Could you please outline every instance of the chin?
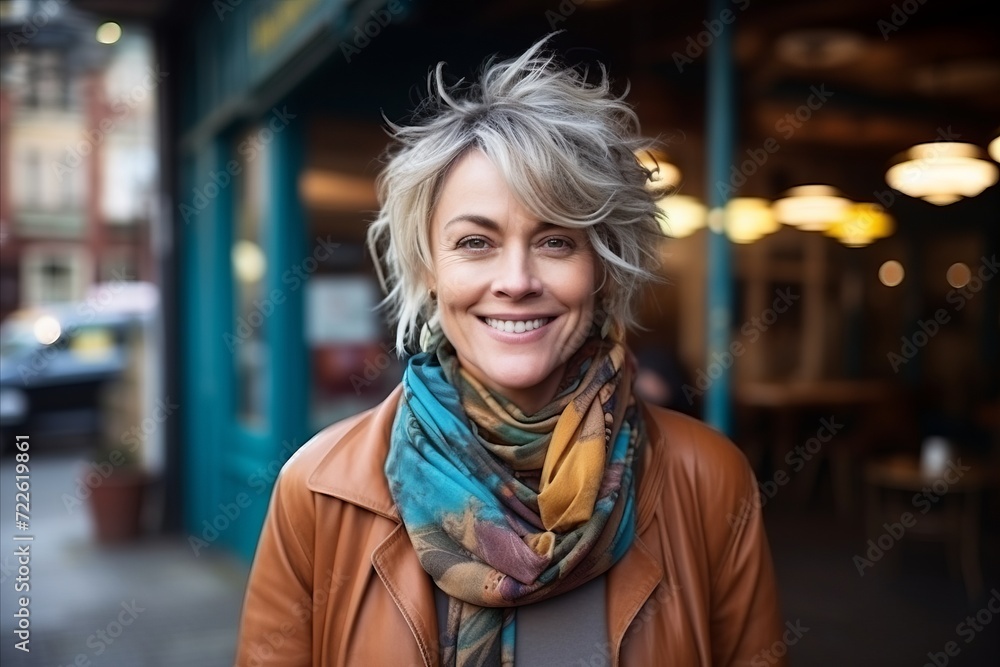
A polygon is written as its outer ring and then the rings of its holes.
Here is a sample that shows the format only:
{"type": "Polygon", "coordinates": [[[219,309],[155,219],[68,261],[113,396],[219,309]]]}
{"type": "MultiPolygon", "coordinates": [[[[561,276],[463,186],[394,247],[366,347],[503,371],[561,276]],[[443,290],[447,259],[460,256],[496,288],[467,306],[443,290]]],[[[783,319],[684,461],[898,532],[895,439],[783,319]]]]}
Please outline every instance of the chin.
{"type": "Polygon", "coordinates": [[[524,374],[512,374],[508,372],[498,377],[494,375],[487,376],[492,386],[502,394],[506,391],[515,392],[523,392],[542,386],[549,376],[540,376],[536,373],[524,374]]]}
{"type": "Polygon", "coordinates": [[[511,361],[509,364],[492,364],[485,368],[481,366],[473,370],[473,374],[485,385],[506,398],[511,400],[522,399],[528,396],[533,396],[536,392],[546,395],[553,390],[561,377],[553,381],[553,377],[557,372],[562,373],[562,366],[555,368],[543,367],[537,363],[511,361]]]}

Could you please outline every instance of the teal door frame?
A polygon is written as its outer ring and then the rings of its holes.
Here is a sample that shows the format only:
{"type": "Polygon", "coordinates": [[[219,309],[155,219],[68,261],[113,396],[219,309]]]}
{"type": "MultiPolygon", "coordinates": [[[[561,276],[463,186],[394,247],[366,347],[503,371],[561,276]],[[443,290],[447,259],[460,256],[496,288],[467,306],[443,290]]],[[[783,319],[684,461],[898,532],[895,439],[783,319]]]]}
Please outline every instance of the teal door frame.
{"type": "MultiPolygon", "coordinates": [[[[265,366],[269,371],[263,418],[259,427],[246,425],[238,416],[236,357],[232,347],[237,321],[236,293],[231,255],[234,236],[235,188],[225,186],[186,224],[182,222],[181,264],[183,386],[187,404],[182,431],[187,495],[185,513],[189,544],[195,556],[222,547],[249,559],[253,554],[275,478],[282,464],[308,436],[309,366],[304,334],[305,285],[281,280],[307,254],[305,214],[298,195],[297,181],[303,162],[304,114],[262,142],[267,195],[260,219],[260,244],[266,263],[261,299],[270,305],[262,320],[265,366]]],[[[233,130],[214,137],[182,161],[182,193],[204,193],[214,174],[226,173],[229,162],[237,157],[233,130]]],[[[268,117],[260,117],[255,127],[267,128],[268,117]]]]}

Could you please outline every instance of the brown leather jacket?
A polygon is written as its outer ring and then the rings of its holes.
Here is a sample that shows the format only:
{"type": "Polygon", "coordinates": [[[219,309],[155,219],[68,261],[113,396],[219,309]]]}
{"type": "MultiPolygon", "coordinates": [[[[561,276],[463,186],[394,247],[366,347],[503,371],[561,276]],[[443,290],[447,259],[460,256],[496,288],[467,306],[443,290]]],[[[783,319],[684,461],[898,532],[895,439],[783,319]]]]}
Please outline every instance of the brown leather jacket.
{"type": "MultiPolygon", "coordinates": [[[[277,481],[248,583],[237,654],[238,666],[429,666],[439,664],[437,621],[432,581],[421,567],[389,492],[383,469],[401,388],[397,388],[379,407],[324,429],[291,458],[277,481]]],[[[639,472],[637,538],[627,554],[607,574],[608,641],[595,644],[594,655],[610,656],[610,664],[635,666],[740,665],[783,665],[787,644],[796,641],[780,620],[773,567],[760,514],[754,477],[742,453],[723,436],[698,421],[664,409],[645,408],[650,441],[639,472]]]]}

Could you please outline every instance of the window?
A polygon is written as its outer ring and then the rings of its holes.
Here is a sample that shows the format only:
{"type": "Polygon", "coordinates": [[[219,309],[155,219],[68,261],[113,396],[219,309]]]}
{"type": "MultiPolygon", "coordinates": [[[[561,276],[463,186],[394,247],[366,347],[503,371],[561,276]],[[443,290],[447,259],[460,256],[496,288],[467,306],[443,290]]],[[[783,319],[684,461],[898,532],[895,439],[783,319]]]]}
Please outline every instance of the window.
{"type": "Polygon", "coordinates": [[[29,306],[70,301],[82,297],[85,286],[86,267],[85,250],[73,248],[62,249],[42,248],[30,248],[25,251],[25,258],[22,268],[23,304],[29,306]]]}
{"type": "Polygon", "coordinates": [[[41,204],[42,176],[41,159],[38,151],[34,149],[27,149],[24,154],[24,165],[23,178],[20,189],[21,201],[25,208],[34,209],[40,208],[41,204]]]}
{"type": "MultiPolygon", "coordinates": [[[[234,225],[231,252],[231,262],[234,285],[235,311],[231,331],[225,337],[234,359],[238,390],[237,413],[241,421],[252,427],[263,427],[267,412],[271,382],[271,374],[267,319],[272,307],[264,296],[267,271],[266,244],[262,238],[267,223],[262,214],[267,211],[268,197],[266,171],[269,154],[265,146],[259,153],[247,158],[240,157],[243,165],[240,173],[232,176],[234,187],[234,225]]],[[[226,188],[216,187],[217,196],[227,196],[226,188]]],[[[238,136],[237,145],[249,135],[238,136]]]]}

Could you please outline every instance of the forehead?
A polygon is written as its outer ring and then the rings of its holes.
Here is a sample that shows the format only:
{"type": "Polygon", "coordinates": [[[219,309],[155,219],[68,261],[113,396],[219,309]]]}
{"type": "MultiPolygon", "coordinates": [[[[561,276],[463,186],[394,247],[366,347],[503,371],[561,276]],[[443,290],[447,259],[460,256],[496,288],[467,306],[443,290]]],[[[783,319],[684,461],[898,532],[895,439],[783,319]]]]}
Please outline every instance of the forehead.
{"type": "Polygon", "coordinates": [[[536,226],[555,227],[559,226],[532,212],[521,200],[491,159],[480,150],[472,149],[461,156],[450,167],[441,184],[432,213],[432,226],[438,229],[446,227],[458,220],[466,220],[486,226],[499,227],[499,222],[508,223],[512,221],[536,226]]]}
{"type": "Polygon", "coordinates": [[[541,220],[532,214],[517,198],[500,172],[486,155],[478,150],[470,150],[456,160],[449,169],[442,182],[431,216],[431,237],[436,236],[451,228],[474,224],[499,230],[501,221],[506,225],[513,221],[519,224],[538,224],[541,220]]]}
{"type": "Polygon", "coordinates": [[[477,149],[472,149],[459,156],[446,172],[440,185],[435,208],[435,212],[443,207],[486,201],[516,199],[500,171],[484,153],[477,149]]]}

